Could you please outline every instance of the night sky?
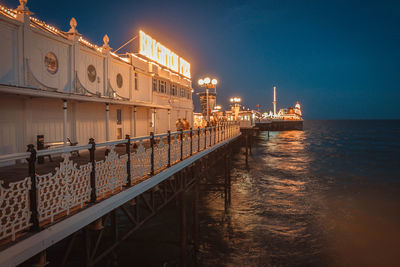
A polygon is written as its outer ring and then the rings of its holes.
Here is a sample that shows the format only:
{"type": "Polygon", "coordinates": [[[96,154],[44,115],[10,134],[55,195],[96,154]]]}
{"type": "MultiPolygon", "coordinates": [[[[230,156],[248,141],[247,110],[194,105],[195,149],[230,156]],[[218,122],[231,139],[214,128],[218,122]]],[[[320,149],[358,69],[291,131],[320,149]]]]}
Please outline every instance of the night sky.
{"type": "MultiPolygon", "coordinates": [[[[257,103],[263,110],[272,108],[272,85],[278,85],[278,108],[293,106],[297,100],[302,103],[306,119],[400,119],[400,13],[400,1],[283,1],[185,1],[181,3],[173,1],[82,1],[28,0],[28,6],[35,16],[67,32],[70,18],[75,17],[78,23],[77,29],[86,39],[101,46],[104,33],[110,36],[110,46],[115,49],[134,36],[141,29],[191,63],[194,89],[198,91],[197,80],[207,75],[219,79],[217,102],[227,109],[229,97],[241,96],[245,106],[253,109],[257,103]]],[[[6,7],[15,8],[18,4],[18,0],[0,0],[6,7]]]]}

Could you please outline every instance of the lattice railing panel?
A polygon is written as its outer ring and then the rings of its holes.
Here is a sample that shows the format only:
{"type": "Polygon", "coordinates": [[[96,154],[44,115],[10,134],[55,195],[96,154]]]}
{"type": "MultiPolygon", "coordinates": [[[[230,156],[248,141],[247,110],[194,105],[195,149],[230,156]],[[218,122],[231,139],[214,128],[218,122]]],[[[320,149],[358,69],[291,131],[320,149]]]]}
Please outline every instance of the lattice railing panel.
{"type": "Polygon", "coordinates": [[[30,219],[31,211],[30,213],[29,191],[31,188],[31,184],[30,177],[28,177],[23,180],[12,183],[9,184],[8,188],[3,187],[4,181],[0,181],[0,239],[3,239],[9,237],[13,240],[15,240],[16,233],[24,230],[30,227],[30,219]]]}
{"type": "Polygon", "coordinates": [[[131,179],[133,184],[135,184],[139,181],[144,177],[150,174],[151,170],[151,148],[146,149],[143,144],[144,143],[140,142],[136,151],[131,153],[131,179]]]}
{"type": "Polygon", "coordinates": [[[92,169],[92,165],[89,163],[85,165],[80,165],[79,170],[70,158],[71,154],[69,153],[63,153],[62,156],[63,160],[60,164],[60,166],[55,169],[55,174],[51,173],[44,175],[37,175],[38,208],[39,222],[47,221],[49,218],[52,223],[56,216],[64,212],[68,215],[71,209],[77,207],[84,207],[85,202],[89,201],[91,192],[90,181],[90,173],[92,169]]]}
{"type": "Polygon", "coordinates": [[[192,148],[193,154],[198,152],[198,138],[197,133],[193,135],[192,140],[192,148]]]}
{"type": "Polygon", "coordinates": [[[171,161],[170,159],[172,165],[174,163],[179,160],[180,160],[180,156],[181,152],[180,151],[181,141],[178,135],[173,135],[175,136],[171,136],[171,161]]]}
{"type": "Polygon", "coordinates": [[[108,154],[105,159],[100,161],[96,162],[96,191],[97,197],[101,197],[104,198],[106,194],[113,193],[118,190],[121,190],[123,186],[127,183],[127,154],[119,156],[116,152],[114,146],[111,146],[108,154]]]}
{"type": "Polygon", "coordinates": [[[168,143],[166,143],[161,139],[157,145],[155,145],[154,150],[154,170],[157,171],[162,169],[166,167],[168,163],[168,150],[169,146],[168,143]]]}
{"type": "Polygon", "coordinates": [[[204,130],[202,130],[200,136],[199,135],[200,139],[200,150],[203,150],[204,148],[205,140],[204,133],[205,135],[204,130]]]}
{"type": "Polygon", "coordinates": [[[189,156],[190,156],[190,144],[191,140],[189,135],[186,135],[183,140],[183,158],[185,158],[189,156]]]}
{"type": "Polygon", "coordinates": [[[216,144],[216,131],[213,129],[211,133],[211,144],[214,145],[216,144]]]}

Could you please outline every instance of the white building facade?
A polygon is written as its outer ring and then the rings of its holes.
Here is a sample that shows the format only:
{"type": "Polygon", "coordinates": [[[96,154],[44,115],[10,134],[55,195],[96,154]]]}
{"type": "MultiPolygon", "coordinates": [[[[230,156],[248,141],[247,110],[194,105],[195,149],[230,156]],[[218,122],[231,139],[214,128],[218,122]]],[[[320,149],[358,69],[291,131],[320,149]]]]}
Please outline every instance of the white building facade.
{"type": "MultiPolygon", "coordinates": [[[[192,126],[193,115],[192,86],[189,64],[182,59],[177,61],[185,65],[172,68],[162,60],[147,57],[142,53],[128,53],[120,56],[112,52],[107,35],[103,39],[103,46],[97,46],[87,41],[78,33],[76,19],[71,19],[69,32],[63,32],[33,17],[26,6],[26,1],[21,0],[19,8],[12,10],[0,5],[0,154],[6,154],[26,151],[26,145],[35,144],[37,135],[44,135],[45,142],[66,142],[67,138],[80,144],[86,144],[91,136],[98,142],[124,138],[126,134],[132,137],[147,135],[151,132],[162,133],[168,130],[176,131],[175,122],[178,118],[186,118],[192,126]]],[[[177,56],[173,52],[174,62],[177,56]]]]}

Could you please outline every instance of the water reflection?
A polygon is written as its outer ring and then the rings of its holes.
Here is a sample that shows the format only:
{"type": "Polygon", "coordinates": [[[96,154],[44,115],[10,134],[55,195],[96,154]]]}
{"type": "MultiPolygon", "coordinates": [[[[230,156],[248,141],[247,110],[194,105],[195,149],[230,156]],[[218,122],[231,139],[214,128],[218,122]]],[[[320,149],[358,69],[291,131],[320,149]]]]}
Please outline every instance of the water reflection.
{"type": "MultiPolygon", "coordinates": [[[[303,263],[313,264],[317,261],[315,255],[319,253],[320,241],[312,234],[316,231],[309,223],[313,218],[312,203],[309,196],[313,186],[313,180],[306,175],[311,158],[305,149],[305,132],[292,131],[271,133],[268,141],[267,133],[261,133],[257,138],[257,145],[253,149],[253,154],[250,159],[251,169],[245,172],[243,157],[239,156],[236,160],[233,172],[234,182],[232,188],[232,207],[227,216],[223,210],[223,204],[216,201],[206,200],[206,210],[211,211],[210,217],[222,223],[219,230],[227,233],[228,239],[216,249],[212,251],[203,248],[202,255],[211,255],[211,258],[229,259],[222,265],[230,266],[238,266],[252,262],[250,266],[262,266],[303,263]],[[304,247],[312,245],[313,249],[308,250],[304,247]],[[215,255],[217,250],[220,255],[215,255]]],[[[202,261],[206,266],[216,262],[209,262],[209,257],[205,256],[202,261]]]]}
{"type": "Polygon", "coordinates": [[[203,193],[202,200],[205,204],[201,213],[202,225],[207,224],[202,229],[201,264],[207,266],[289,266],[293,265],[318,266],[396,266],[400,243],[400,202],[399,169],[394,167],[397,162],[394,151],[400,151],[399,144],[395,136],[400,134],[399,130],[390,129],[380,137],[374,132],[369,131],[369,126],[358,124],[353,127],[320,122],[307,126],[305,131],[271,132],[269,138],[266,132],[259,135],[249,160],[250,170],[245,169],[243,154],[237,154],[232,172],[232,207],[226,215],[223,210],[224,204],[220,194],[221,188],[209,187],[203,193]]]}

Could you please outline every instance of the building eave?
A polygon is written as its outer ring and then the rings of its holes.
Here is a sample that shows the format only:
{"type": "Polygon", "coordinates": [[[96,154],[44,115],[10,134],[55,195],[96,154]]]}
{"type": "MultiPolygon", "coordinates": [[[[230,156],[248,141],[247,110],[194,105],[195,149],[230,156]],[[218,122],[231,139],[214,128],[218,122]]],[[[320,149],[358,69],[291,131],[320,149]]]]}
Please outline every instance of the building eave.
{"type": "Polygon", "coordinates": [[[0,93],[3,93],[13,95],[18,95],[34,97],[51,98],[55,99],[70,100],[80,101],[87,102],[106,103],[110,104],[143,107],[155,108],[164,109],[172,109],[172,107],[168,105],[158,105],[150,103],[139,101],[131,101],[121,100],[104,97],[91,96],[81,95],[73,93],[59,92],[53,92],[35,88],[15,86],[11,85],[0,84],[0,93]]]}

